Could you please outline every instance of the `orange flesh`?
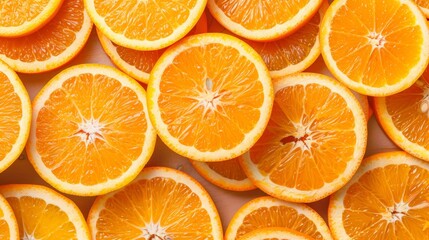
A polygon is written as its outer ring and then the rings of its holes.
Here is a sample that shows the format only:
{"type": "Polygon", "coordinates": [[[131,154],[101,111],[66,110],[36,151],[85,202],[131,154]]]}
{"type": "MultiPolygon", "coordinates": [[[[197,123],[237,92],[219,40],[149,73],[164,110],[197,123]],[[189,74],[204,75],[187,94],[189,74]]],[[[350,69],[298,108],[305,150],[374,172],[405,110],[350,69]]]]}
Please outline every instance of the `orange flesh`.
{"type": "Polygon", "coordinates": [[[31,21],[39,15],[46,7],[50,1],[48,0],[40,0],[36,1],[32,0],[22,0],[18,1],[1,1],[0,4],[1,5],[0,12],[0,26],[10,27],[13,26],[21,26],[27,22],[31,21]]]}
{"type": "Polygon", "coordinates": [[[6,154],[10,152],[17,139],[20,130],[19,121],[22,117],[21,101],[7,77],[4,73],[0,72],[0,87],[1,91],[0,98],[0,102],[3,104],[0,104],[0,161],[5,158],[6,154]]]}
{"type": "Polygon", "coordinates": [[[207,162],[208,167],[224,177],[235,180],[239,181],[247,179],[247,177],[242,169],[240,164],[238,158],[233,159],[220,162],[207,162]]]}
{"type": "Polygon", "coordinates": [[[396,128],[410,141],[423,147],[429,151],[429,132],[427,129],[429,125],[429,113],[427,109],[423,113],[422,109],[425,105],[429,108],[429,80],[424,80],[420,79],[412,86],[404,91],[394,95],[385,98],[387,113],[392,117],[392,121],[396,128]]]}
{"type": "Polygon", "coordinates": [[[172,239],[213,239],[211,222],[207,211],[203,209],[201,201],[197,195],[186,185],[167,178],[156,177],[148,180],[140,180],[130,185],[107,200],[103,208],[100,212],[96,225],[97,232],[96,239],[119,239],[136,239],[143,234],[150,224],[158,224],[167,234],[172,239]]]}
{"type": "Polygon", "coordinates": [[[352,80],[373,87],[378,87],[395,84],[405,78],[413,68],[418,61],[421,54],[421,45],[423,41],[423,34],[415,22],[415,15],[408,8],[397,0],[373,0],[369,1],[353,0],[348,0],[345,6],[340,7],[333,19],[329,35],[329,44],[333,57],[337,64],[338,68],[352,80]],[[375,45],[381,47],[372,47],[371,40],[375,45]]]}
{"type": "Polygon", "coordinates": [[[84,5],[83,0],[71,0],[67,1],[64,1],[59,11],[51,21],[38,31],[26,36],[17,38],[0,38],[0,54],[4,55],[9,58],[26,62],[44,61],[62,53],[75,41],[77,32],[81,29],[84,18],[84,5]]]}
{"type": "Polygon", "coordinates": [[[356,139],[354,128],[354,117],[343,98],[326,87],[314,84],[309,84],[305,86],[301,85],[293,87],[286,87],[277,91],[270,121],[263,135],[250,151],[251,159],[258,167],[263,176],[269,175],[271,181],[280,185],[301,190],[314,190],[336,179],[344,170],[348,162],[353,156],[356,139]]]}
{"type": "Polygon", "coordinates": [[[4,213],[1,209],[0,212],[0,239],[4,239],[5,240],[10,239],[10,232],[9,225],[4,218],[5,218],[4,213]]]}
{"type": "Polygon", "coordinates": [[[413,0],[421,7],[427,9],[429,9],[429,1],[425,0],[413,0]]]}
{"type": "Polygon", "coordinates": [[[158,99],[158,104],[161,111],[161,118],[168,127],[169,133],[184,145],[194,147],[203,152],[221,149],[231,149],[241,143],[247,133],[253,129],[260,117],[260,108],[264,100],[263,87],[258,78],[258,73],[253,63],[243,56],[235,48],[213,43],[202,46],[190,48],[177,55],[174,60],[164,71],[160,85],[160,95],[158,99]]]}
{"type": "Polygon", "coordinates": [[[197,4],[197,0],[162,1],[156,0],[147,0],[143,1],[137,0],[124,1],[104,0],[94,0],[95,11],[100,15],[111,29],[114,33],[122,34],[126,37],[132,39],[154,41],[171,35],[173,31],[185,22],[189,18],[191,9],[197,4]]]}
{"type": "Polygon", "coordinates": [[[141,153],[147,127],[143,106],[134,91],[127,87],[122,86],[120,82],[104,75],[83,74],[66,80],[60,88],[52,92],[49,98],[39,112],[36,122],[36,146],[43,162],[59,179],[74,184],[81,183],[87,185],[92,185],[118,177],[129,168],[132,163],[141,153]],[[85,121],[97,120],[100,124],[100,133],[95,134],[95,140],[87,146],[82,138],[86,136],[78,125],[85,121]]]}
{"type": "MultiPolygon", "coordinates": [[[[354,239],[423,239],[427,238],[429,231],[427,225],[429,218],[429,199],[423,193],[429,192],[429,171],[416,166],[404,165],[391,165],[381,168],[377,168],[368,172],[361,176],[358,182],[350,186],[344,199],[344,205],[345,209],[343,213],[342,218],[346,232],[354,239]],[[392,210],[387,209],[401,202],[408,204],[410,209],[401,220],[391,222],[387,221],[392,217],[392,210]]],[[[401,211],[399,208],[395,211],[401,211]]]]}

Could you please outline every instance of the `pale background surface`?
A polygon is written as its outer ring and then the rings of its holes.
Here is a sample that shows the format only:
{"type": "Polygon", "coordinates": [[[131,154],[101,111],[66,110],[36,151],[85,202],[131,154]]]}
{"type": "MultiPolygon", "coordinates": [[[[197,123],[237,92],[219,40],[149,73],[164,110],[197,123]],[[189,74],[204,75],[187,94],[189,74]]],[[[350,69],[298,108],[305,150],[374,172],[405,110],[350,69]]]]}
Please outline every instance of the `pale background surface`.
{"type": "MultiPolygon", "coordinates": [[[[246,192],[234,192],[221,189],[209,183],[199,176],[187,160],[168,149],[158,137],[155,151],[148,165],[153,166],[166,166],[179,169],[193,176],[205,187],[212,197],[216,205],[221,216],[222,222],[225,230],[231,218],[238,208],[251,199],[265,194],[258,190],[246,192]]],[[[99,63],[114,66],[111,62],[100,46],[94,29],[86,46],[77,57],[64,67],[56,70],[41,74],[19,74],[29,93],[32,100],[38,92],[48,80],[66,67],[82,63],[99,63]]],[[[24,155],[5,171],[0,174],[0,184],[15,183],[30,183],[47,185],[36,173],[24,155]]],[[[379,152],[383,152],[397,149],[386,136],[377,123],[374,117],[371,117],[368,124],[369,128],[369,135],[367,151],[367,156],[379,152]]],[[[67,195],[78,205],[86,218],[89,209],[94,199],[93,197],[79,197],[67,195]]],[[[328,205],[328,199],[324,199],[315,203],[308,204],[315,209],[326,219],[326,213],[328,205]]],[[[323,63],[323,61],[320,57],[307,71],[312,72],[318,72],[330,75],[323,63]]]]}

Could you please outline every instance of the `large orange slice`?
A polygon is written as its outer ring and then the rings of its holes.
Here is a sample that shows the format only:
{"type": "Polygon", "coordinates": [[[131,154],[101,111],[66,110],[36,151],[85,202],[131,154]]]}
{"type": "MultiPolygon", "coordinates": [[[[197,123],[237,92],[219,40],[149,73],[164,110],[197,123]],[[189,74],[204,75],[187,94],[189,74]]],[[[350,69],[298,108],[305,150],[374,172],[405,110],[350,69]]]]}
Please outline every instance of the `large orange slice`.
{"type": "Polygon", "coordinates": [[[393,0],[389,1],[381,0],[362,1],[358,0],[337,0],[331,4],[322,22],[320,32],[321,52],[328,68],[336,78],[352,89],[365,95],[378,96],[385,96],[397,93],[411,86],[424,71],[429,61],[429,30],[427,21],[418,7],[412,0],[393,0]]]}
{"type": "Polygon", "coordinates": [[[292,33],[309,21],[319,8],[323,0],[288,0],[290,1],[275,0],[267,2],[256,0],[208,0],[207,5],[211,13],[216,19],[220,23],[226,28],[237,35],[250,40],[263,41],[278,39],[292,33]]]}
{"type": "Polygon", "coordinates": [[[429,1],[425,0],[414,0],[419,6],[422,11],[427,18],[429,17],[429,1]]]}
{"type": "Polygon", "coordinates": [[[33,119],[29,141],[26,150],[30,161],[40,176],[51,185],[63,192],[76,195],[98,195],[115,190],[132,181],[142,169],[150,157],[154,149],[156,134],[150,122],[147,112],[145,91],[136,81],[114,68],[96,64],[84,64],[65,69],[48,82],[34,99],[33,106],[33,119]]]}
{"type": "Polygon", "coordinates": [[[234,215],[226,231],[225,240],[237,240],[255,230],[270,227],[283,227],[288,228],[309,236],[315,239],[332,239],[330,231],[327,225],[319,214],[308,206],[303,204],[291,203],[286,202],[270,197],[260,197],[250,201],[241,207],[234,215]]]}
{"type": "Polygon", "coordinates": [[[263,228],[255,230],[247,234],[240,238],[240,240],[313,240],[313,238],[309,237],[309,236],[287,228],[277,228],[274,227],[270,228],[263,228]]]}
{"type": "Polygon", "coordinates": [[[93,240],[112,239],[122,240],[133,239],[193,239],[198,240],[207,239],[220,240],[223,234],[219,216],[215,206],[209,195],[198,182],[186,174],[177,170],[163,167],[145,168],[135,181],[120,190],[97,198],[90,210],[88,217],[88,222],[93,240]]]}
{"type": "Polygon", "coordinates": [[[16,71],[26,73],[36,73],[48,71],[62,66],[75,57],[84,46],[88,39],[93,25],[84,8],[83,0],[65,0],[58,12],[53,19],[42,28],[35,32],[29,35],[17,38],[0,38],[0,59],[4,61],[16,71]]]}
{"type": "Polygon", "coordinates": [[[413,157],[403,152],[390,152],[374,155],[365,160],[360,169],[349,183],[343,188],[332,196],[328,213],[330,226],[335,239],[428,239],[429,233],[429,164],[413,157]]]}
{"type": "Polygon", "coordinates": [[[19,239],[19,230],[17,221],[13,211],[11,207],[5,198],[1,195],[0,196],[0,239],[5,240],[14,240],[19,239]]]}
{"type": "Polygon", "coordinates": [[[30,132],[31,114],[31,105],[30,98],[25,88],[18,75],[4,63],[0,61],[0,141],[0,172],[4,171],[7,168],[19,157],[24,148],[30,132]]]}
{"type": "Polygon", "coordinates": [[[121,46],[137,50],[158,50],[169,46],[181,39],[193,28],[203,13],[206,5],[207,0],[179,0],[173,1],[151,0],[140,1],[138,0],[101,1],[91,0],[85,0],[85,6],[91,18],[96,26],[108,39],[121,46]]]}
{"type": "Polygon", "coordinates": [[[282,78],[274,83],[275,95],[274,105],[270,121],[263,135],[244,157],[244,161],[241,162],[245,172],[255,185],[265,192],[280,199],[297,202],[313,202],[321,199],[336,191],[347,183],[351,178],[358,168],[365,153],[367,140],[367,124],[365,116],[359,103],[352,93],[344,86],[336,81],[324,75],[312,73],[299,73],[282,78]]]}
{"type": "Polygon", "coordinates": [[[262,134],[268,122],[273,102],[273,91],[271,79],[268,70],[260,56],[248,45],[235,37],[219,33],[206,33],[189,37],[165,51],[152,70],[148,87],[148,102],[150,117],[160,137],[166,145],[179,154],[194,160],[207,161],[220,161],[234,158],[243,154],[253,145],[262,134]]]}

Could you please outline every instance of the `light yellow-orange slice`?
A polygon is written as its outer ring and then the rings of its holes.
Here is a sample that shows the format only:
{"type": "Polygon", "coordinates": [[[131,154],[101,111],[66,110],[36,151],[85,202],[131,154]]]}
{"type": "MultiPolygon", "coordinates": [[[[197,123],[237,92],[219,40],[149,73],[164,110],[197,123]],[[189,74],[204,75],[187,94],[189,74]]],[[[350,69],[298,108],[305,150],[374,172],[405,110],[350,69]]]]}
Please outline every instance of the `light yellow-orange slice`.
{"type": "Polygon", "coordinates": [[[77,55],[87,42],[93,25],[89,17],[84,8],[83,0],[65,0],[55,17],[47,23],[44,27],[29,35],[16,38],[8,38],[0,37],[0,59],[4,61],[16,71],[24,73],[36,73],[48,71],[64,65],[77,55]]]}
{"type": "Polygon", "coordinates": [[[137,0],[109,0],[105,1],[91,0],[84,0],[86,8],[92,20],[97,27],[108,39],[121,46],[137,50],[145,50],[143,51],[157,50],[168,47],[182,38],[194,27],[204,11],[207,0],[178,0],[174,1],[154,0],[147,0],[143,1],[137,0]]]}
{"type": "Polygon", "coordinates": [[[256,230],[244,235],[244,236],[239,238],[239,240],[313,240],[313,238],[293,230],[286,228],[273,227],[269,228],[263,228],[256,230]]]}
{"type": "Polygon", "coordinates": [[[285,227],[307,235],[315,239],[332,239],[330,231],[327,225],[319,214],[311,208],[304,204],[290,203],[270,197],[260,197],[250,201],[241,207],[234,215],[226,231],[225,240],[238,240],[246,234],[258,229],[269,227],[285,227]]]}
{"type": "Polygon", "coordinates": [[[49,188],[43,186],[26,184],[13,184],[0,186],[0,192],[6,199],[12,208],[17,220],[19,228],[19,239],[29,240],[38,239],[54,240],[55,239],[67,239],[86,240],[90,239],[88,227],[82,214],[74,202],[49,188]]]}
{"type": "Polygon", "coordinates": [[[359,170],[350,182],[343,188],[331,197],[328,214],[330,227],[335,238],[339,240],[358,239],[428,239],[429,233],[429,163],[425,162],[403,152],[390,152],[374,155],[366,159],[359,170]]]}
{"type": "Polygon", "coordinates": [[[412,85],[424,71],[429,61],[429,29],[426,19],[417,5],[411,0],[373,0],[369,1],[353,0],[338,0],[332,2],[322,22],[320,31],[321,51],[323,57],[328,68],[337,79],[344,83],[350,88],[364,95],[377,96],[388,96],[404,90],[412,85]]]}
{"type": "Polygon", "coordinates": [[[427,18],[429,18],[429,1],[425,0],[414,0],[418,5],[426,17],[427,18]]]}
{"type": "Polygon", "coordinates": [[[194,160],[205,161],[220,161],[234,158],[244,154],[257,140],[262,134],[268,122],[273,102],[273,93],[272,82],[267,68],[260,56],[249,45],[235,37],[220,33],[207,33],[191,36],[185,39],[167,50],[158,61],[152,70],[148,87],[148,102],[150,117],[160,137],[167,146],[179,154],[194,160]]]}
{"type": "Polygon", "coordinates": [[[5,240],[14,240],[19,239],[19,231],[18,224],[16,220],[16,218],[11,207],[5,198],[1,195],[0,196],[0,239],[5,240]]]}
{"type": "Polygon", "coordinates": [[[365,153],[367,140],[367,124],[365,116],[359,103],[352,93],[343,85],[331,78],[321,74],[311,73],[298,73],[279,79],[274,83],[275,95],[274,105],[270,121],[263,135],[244,157],[244,161],[241,162],[245,172],[255,185],[265,192],[273,196],[284,200],[296,202],[313,202],[321,199],[336,191],[347,183],[352,177],[358,168],[365,153]]]}
{"type": "Polygon", "coordinates": [[[48,82],[34,99],[33,106],[33,118],[29,140],[26,150],[30,161],[40,176],[51,185],[63,192],[76,195],[100,195],[120,188],[133,180],[139,173],[153,153],[156,139],[156,133],[150,122],[147,111],[145,90],[136,81],[114,68],[97,64],[82,64],[65,69],[48,82]]]}
{"type": "Polygon", "coordinates": [[[203,187],[195,180],[188,175],[178,170],[162,167],[152,167],[144,169],[140,175],[131,183],[122,189],[97,198],[90,210],[88,217],[88,223],[93,240],[112,239],[120,240],[137,239],[190,239],[201,240],[205,239],[220,240],[223,234],[220,219],[214,203],[203,187]]]}
{"type": "Polygon", "coordinates": [[[37,1],[33,0],[0,0],[0,37],[17,37],[30,34],[38,30],[46,24],[56,15],[64,0],[39,0],[37,1]]]}
{"type": "Polygon", "coordinates": [[[217,162],[205,162],[190,160],[192,165],[196,169],[198,173],[208,181],[217,186],[227,190],[238,191],[246,191],[256,189],[256,187],[248,178],[245,174],[240,164],[239,163],[239,159],[243,157],[239,155],[239,157],[229,160],[217,162]]]}
{"type": "Polygon", "coordinates": [[[289,35],[298,29],[310,20],[313,15],[317,12],[323,0],[290,0],[286,1],[280,0],[261,1],[257,0],[208,0],[207,5],[211,13],[216,19],[220,23],[226,28],[237,35],[250,40],[261,41],[274,40],[289,35]]]}
{"type": "Polygon", "coordinates": [[[30,98],[26,89],[16,73],[4,63],[0,61],[0,172],[4,171],[7,168],[19,157],[24,148],[30,132],[31,116],[31,105],[30,98]]]}

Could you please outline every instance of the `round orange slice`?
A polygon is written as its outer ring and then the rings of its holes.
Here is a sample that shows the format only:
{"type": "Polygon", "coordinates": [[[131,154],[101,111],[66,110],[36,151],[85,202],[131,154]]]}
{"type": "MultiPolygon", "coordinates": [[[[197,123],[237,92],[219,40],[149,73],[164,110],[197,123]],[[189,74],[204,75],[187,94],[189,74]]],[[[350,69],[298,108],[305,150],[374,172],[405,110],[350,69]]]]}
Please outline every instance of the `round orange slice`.
{"type": "Polygon", "coordinates": [[[51,185],[63,192],[76,195],[100,195],[120,188],[133,180],[148,161],[153,152],[156,139],[156,133],[150,122],[147,112],[145,91],[136,81],[114,68],[97,64],[82,64],[64,70],[48,82],[34,99],[33,106],[33,120],[29,139],[26,150],[30,161],[40,176],[51,185]]]}
{"type": "Polygon", "coordinates": [[[195,180],[188,175],[177,170],[163,167],[152,167],[144,169],[140,175],[131,183],[122,189],[97,198],[90,210],[88,217],[88,223],[93,240],[112,239],[122,240],[132,239],[222,239],[222,228],[219,215],[213,202],[206,190],[195,180]]]}
{"type": "Polygon", "coordinates": [[[257,140],[262,134],[268,122],[273,102],[273,91],[271,79],[267,68],[260,56],[246,43],[232,36],[220,33],[208,33],[190,36],[167,50],[158,61],[152,70],[148,87],[148,103],[150,117],[160,137],[168,147],[183,156],[200,161],[220,161],[234,158],[244,154],[257,140]]]}
{"type": "Polygon", "coordinates": [[[7,168],[19,157],[24,148],[28,138],[30,130],[31,118],[31,105],[30,98],[26,89],[16,73],[4,63],[0,61],[0,141],[0,172],[4,171],[7,168]]]}
{"type": "Polygon", "coordinates": [[[418,5],[426,17],[427,18],[429,18],[429,2],[426,0],[414,0],[418,5]]]}
{"type": "Polygon", "coordinates": [[[376,96],[388,96],[404,90],[412,85],[424,71],[429,62],[429,30],[426,19],[413,1],[391,0],[388,4],[383,0],[366,1],[354,0],[337,0],[331,4],[322,22],[320,32],[321,52],[328,68],[337,79],[344,83],[350,88],[365,95],[376,96]]]}
{"type": "Polygon", "coordinates": [[[239,157],[224,161],[216,162],[205,162],[190,160],[192,165],[196,169],[198,173],[208,181],[217,186],[224,189],[234,191],[247,191],[256,189],[256,187],[248,178],[245,174],[240,165],[238,160],[243,157],[239,155],[239,157]]]}
{"type": "Polygon", "coordinates": [[[263,135],[244,157],[244,161],[241,162],[245,172],[255,185],[265,192],[280,199],[296,202],[313,202],[321,199],[336,191],[347,183],[352,177],[358,168],[365,153],[367,140],[367,122],[359,102],[349,90],[340,83],[324,75],[313,73],[298,73],[279,79],[274,83],[275,95],[274,105],[270,121],[263,135]]]}
{"type": "Polygon", "coordinates": [[[237,240],[255,230],[270,227],[283,227],[291,229],[316,239],[323,239],[328,240],[332,238],[329,228],[321,216],[311,208],[304,204],[290,203],[286,202],[270,197],[260,197],[250,201],[241,207],[234,215],[226,231],[225,240],[237,240]]]}
{"type": "Polygon", "coordinates": [[[132,1],[125,0],[113,1],[106,1],[84,0],[86,8],[92,20],[99,30],[109,39],[113,42],[121,46],[137,50],[142,50],[146,51],[153,50],[157,50],[168,47],[182,38],[193,28],[203,13],[206,5],[207,0],[200,0],[196,1],[192,0],[162,1],[158,0],[132,1]]]}
{"type": "Polygon", "coordinates": [[[0,239],[5,240],[14,240],[19,239],[19,230],[17,221],[13,211],[11,207],[5,198],[1,195],[0,196],[0,239]]]}
{"type": "Polygon", "coordinates": [[[278,228],[272,227],[274,228],[263,228],[256,230],[244,235],[244,236],[239,239],[241,240],[313,240],[313,238],[293,230],[286,228],[278,228]]]}
{"type": "Polygon", "coordinates": [[[401,148],[411,154],[419,158],[429,161],[429,83],[429,79],[427,80],[419,79],[413,86],[401,92],[391,96],[374,98],[374,108],[376,117],[381,126],[390,139],[401,148]]]}
{"type": "Polygon", "coordinates": [[[0,38],[0,59],[4,61],[16,71],[24,73],[36,73],[48,71],[64,65],[77,55],[87,42],[93,25],[84,8],[83,0],[66,0],[62,5],[55,17],[47,23],[44,27],[29,35],[17,38],[0,38]]]}
{"type": "Polygon", "coordinates": [[[335,239],[427,239],[429,235],[429,163],[425,162],[403,152],[389,152],[374,155],[366,159],[352,180],[343,188],[331,197],[328,214],[330,226],[335,239]]]}
{"type": "Polygon", "coordinates": [[[275,40],[288,35],[292,33],[309,21],[319,8],[323,0],[290,0],[286,2],[280,0],[276,0],[268,2],[261,2],[257,0],[208,0],[207,6],[211,13],[219,23],[232,32],[237,35],[250,40],[261,41],[275,40]]]}
{"type": "Polygon", "coordinates": [[[30,34],[38,30],[50,21],[56,14],[60,8],[64,0],[45,0],[41,1],[27,0],[9,0],[5,1],[1,1],[0,16],[0,37],[17,37],[30,34]]]}
{"type": "Polygon", "coordinates": [[[17,220],[19,228],[19,239],[67,239],[86,240],[90,239],[88,227],[81,212],[74,202],[49,188],[43,186],[26,184],[13,184],[0,186],[0,192],[6,199],[12,208],[17,220]]]}

